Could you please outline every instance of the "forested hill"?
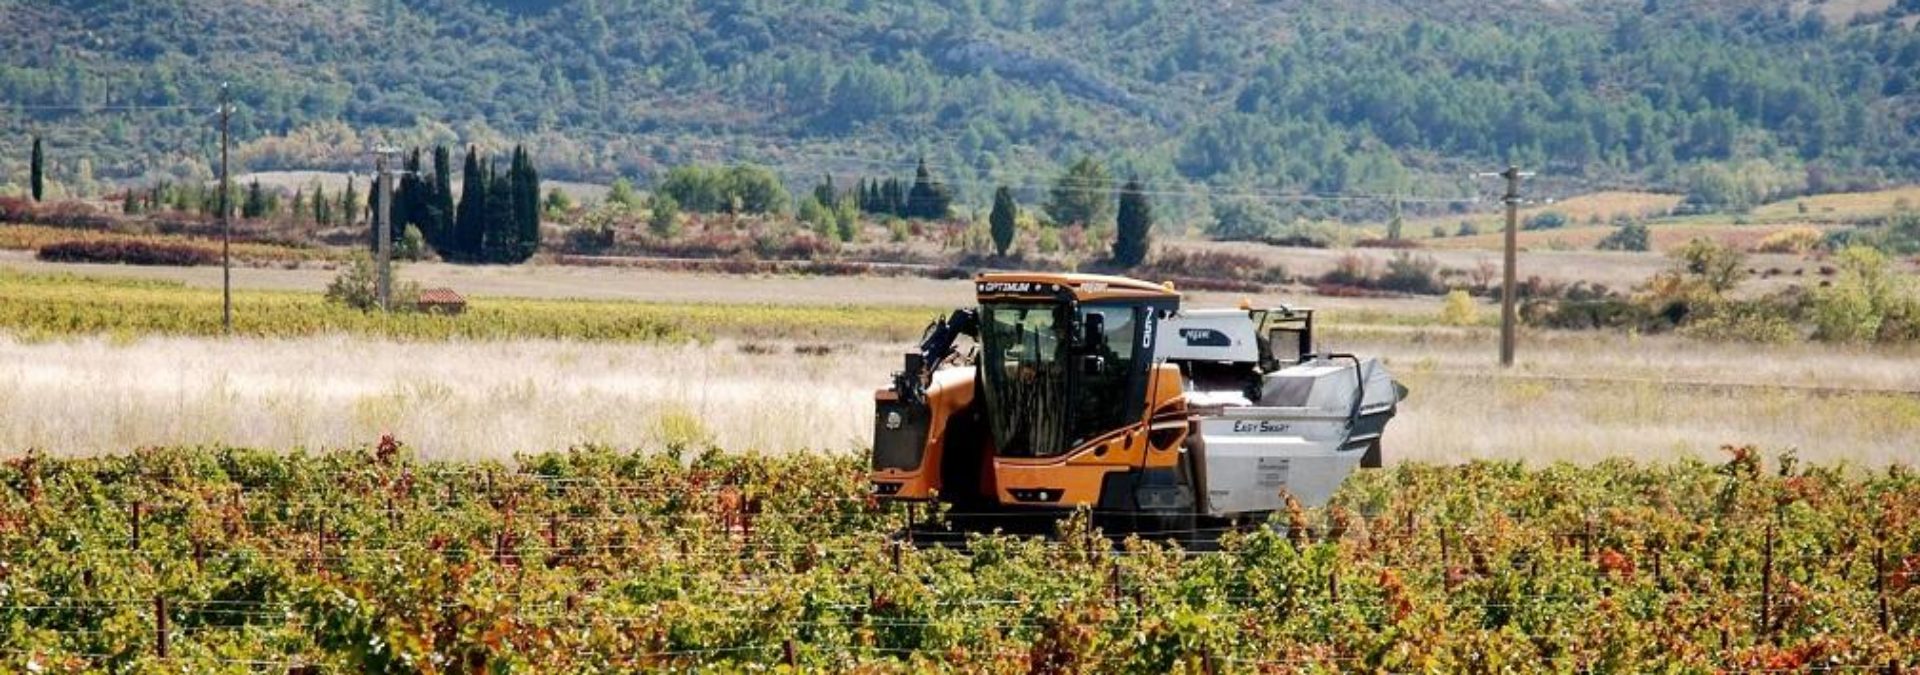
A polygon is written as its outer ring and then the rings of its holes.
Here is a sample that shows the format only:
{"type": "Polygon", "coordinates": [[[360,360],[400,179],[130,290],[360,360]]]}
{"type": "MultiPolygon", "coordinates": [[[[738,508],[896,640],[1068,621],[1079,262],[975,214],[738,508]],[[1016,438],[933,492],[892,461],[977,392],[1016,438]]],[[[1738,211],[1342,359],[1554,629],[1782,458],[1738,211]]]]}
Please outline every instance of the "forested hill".
{"type": "Polygon", "coordinates": [[[1070,157],[1088,153],[1171,191],[1454,194],[1473,189],[1462,174],[1510,159],[1540,168],[1565,185],[1677,184],[1704,162],[1817,188],[1920,176],[1920,2],[1740,0],[1280,0],[256,0],[0,0],[0,96],[8,177],[24,173],[25,137],[43,134],[70,174],[84,157],[99,178],[203,174],[214,147],[212,116],[219,81],[232,81],[241,159],[248,170],[359,167],[375,134],[403,143],[528,141],[546,177],[603,180],[693,160],[760,161],[803,181],[823,170],[893,172],[920,155],[949,173],[964,202],[983,203],[995,182],[1032,190],[1070,157]]]}

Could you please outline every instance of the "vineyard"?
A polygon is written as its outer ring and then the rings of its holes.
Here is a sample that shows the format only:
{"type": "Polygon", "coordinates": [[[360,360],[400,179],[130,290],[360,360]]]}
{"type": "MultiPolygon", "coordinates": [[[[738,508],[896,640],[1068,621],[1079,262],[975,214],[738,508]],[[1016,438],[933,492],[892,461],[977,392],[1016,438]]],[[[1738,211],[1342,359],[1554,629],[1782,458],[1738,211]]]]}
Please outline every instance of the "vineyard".
{"type": "Polygon", "coordinates": [[[962,551],[897,536],[907,514],[867,500],[861,464],[850,456],[799,454],[777,457],[671,450],[642,454],[590,449],[518,458],[512,465],[423,461],[389,440],[375,447],[321,454],[283,454],[237,449],[154,449],[90,459],[17,456],[0,469],[0,666],[13,672],[597,672],[679,668],[1011,672],[1626,671],[1903,670],[1920,663],[1920,480],[1908,470],[1810,466],[1740,447],[1725,464],[1604,462],[1590,467],[1481,462],[1449,467],[1405,465],[1355,476],[1327,509],[1278,514],[1266,527],[1223,536],[1215,553],[1184,554],[1174,543],[1097,536],[1098,512],[1063,521],[1057,538],[974,537],[962,551]]]}

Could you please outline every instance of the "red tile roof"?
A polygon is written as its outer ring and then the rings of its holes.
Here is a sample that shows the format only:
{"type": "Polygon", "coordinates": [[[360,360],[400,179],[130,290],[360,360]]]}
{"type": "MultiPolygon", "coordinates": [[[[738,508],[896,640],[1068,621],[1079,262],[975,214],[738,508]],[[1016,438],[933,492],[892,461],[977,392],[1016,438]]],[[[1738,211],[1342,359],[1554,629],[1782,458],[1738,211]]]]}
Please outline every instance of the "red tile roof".
{"type": "Polygon", "coordinates": [[[422,304],[465,304],[465,299],[452,289],[444,288],[431,288],[421,290],[418,301],[422,304]]]}

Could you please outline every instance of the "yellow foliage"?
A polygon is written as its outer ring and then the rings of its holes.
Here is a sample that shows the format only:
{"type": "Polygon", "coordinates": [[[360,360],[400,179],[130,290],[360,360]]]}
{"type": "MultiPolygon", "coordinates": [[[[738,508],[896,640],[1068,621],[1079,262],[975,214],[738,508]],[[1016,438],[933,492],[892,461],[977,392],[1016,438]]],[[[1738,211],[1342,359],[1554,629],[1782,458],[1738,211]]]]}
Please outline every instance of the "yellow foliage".
{"type": "Polygon", "coordinates": [[[1456,289],[1451,291],[1446,295],[1440,317],[1441,323],[1452,326],[1470,326],[1477,325],[1479,320],[1477,303],[1465,290],[1456,289]]]}
{"type": "Polygon", "coordinates": [[[1804,254],[1818,249],[1822,245],[1823,235],[1821,231],[1812,227],[1801,226],[1783,229],[1766,236],[1752,248],[1754,252],[1763,253],[1804,254]]]}

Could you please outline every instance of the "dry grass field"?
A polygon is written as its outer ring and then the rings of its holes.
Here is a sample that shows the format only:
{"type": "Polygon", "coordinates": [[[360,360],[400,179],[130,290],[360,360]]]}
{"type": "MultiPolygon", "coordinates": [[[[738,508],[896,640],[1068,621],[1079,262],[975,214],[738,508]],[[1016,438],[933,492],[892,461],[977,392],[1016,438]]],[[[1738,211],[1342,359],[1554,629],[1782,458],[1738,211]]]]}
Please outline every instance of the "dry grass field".
{"type": "MultiPolygon", "coordinates": [[[[109,453],[147,445],[221,444],[281,448],[366,444],[391,431],[431,458],[480,459],[593,443],[644,448],[677,442],[770,452],[860,449],[871,432],[871,392],[884,385],[907,345],[870,342],[840,345],[821,355],[788,343],[721,340],[705,344],[604,344],[555,341],[397,343],[340,337],[228,341],[180,338],[55,340],[28,344],[0,336],[0,437],[0,452],[38,447],[69,453],[109,453]]],[[[1496,371],[1491,330],[1343,325],[1327,331],[1325,346],[1383,356],[1414,392],[1388,433],[1389,456],[1398,461],[1458,462],[1478,458],[1589,462],[1615,456],[1644,459],[1713,458],[1721,443],[1754,444],[1777,452],[1795,448],[1807,460],[1879,465],[1910,460],[1920,431],[1920,351],[1843,351],[1809,346],[1737,348],[1677,338],[1630,338],[1609,334],[1529,334],[1516,372],[1496,371]]]]}

